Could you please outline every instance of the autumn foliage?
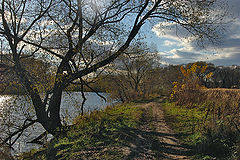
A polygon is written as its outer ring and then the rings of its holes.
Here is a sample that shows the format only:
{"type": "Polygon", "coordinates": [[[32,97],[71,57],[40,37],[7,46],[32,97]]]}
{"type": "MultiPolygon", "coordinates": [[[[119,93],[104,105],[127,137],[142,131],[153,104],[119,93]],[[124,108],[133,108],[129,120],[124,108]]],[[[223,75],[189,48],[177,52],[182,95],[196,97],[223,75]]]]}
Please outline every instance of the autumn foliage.
{"type": "Polygon", "coordinates": [[[179,80],[174,82],[173,83],[173,87],[172,92],[170,97],[172,101],[177,101],[178,104],[183,105],[187,105],[192,107],[192,106],[200,100],[200,97],[202,97],[201,90],[205,88],[201,83],[200,78],[200,76],[206,79],[209,79],[212,75],[213,73],[211,72],[207,74],[205,73],[208,66],[207,64],[203,65],[199,65],[196,63],[193,64],[185,67],[181,66],[180,68],[182,75],[182,77],[179,77],[179,80]]]}

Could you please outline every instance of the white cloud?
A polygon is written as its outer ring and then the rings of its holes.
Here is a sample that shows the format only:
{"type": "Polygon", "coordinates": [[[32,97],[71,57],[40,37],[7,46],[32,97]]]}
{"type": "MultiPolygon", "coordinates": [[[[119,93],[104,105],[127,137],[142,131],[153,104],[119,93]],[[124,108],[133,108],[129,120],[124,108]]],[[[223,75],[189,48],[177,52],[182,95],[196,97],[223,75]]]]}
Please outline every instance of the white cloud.
{"type": "Polygon", "coordinates": [[[177,42],[172,41],[168,40],[165,40],[164,42],[164,46],[170,46],[177,45],[177,42]]]}
{"type": "Polygon", "coordinates": [[[164,47],[170,47],[170,50],[160,54],[164,63],[176,64],[180,64],[192,62],[197,61],[206,61],[211,62],[217,65],[231,65],[236,64],[240,65],[240,13],[239,8],[240,4],[240,0],[229,0],[229,6],[231,9],[231,13],[235,18],[233,22],[229,23],[227,29],[226,27],[226,32],[222,40],[222,42],[217,45],[207,44],[206,48],[200,48],[197,43],[196,39],[188,34],[185,29],[182,28],[173,23],[168,22],[160,23],[154,26],[152,30],[157,36],[163,40],[162,45],[164,47]]]}

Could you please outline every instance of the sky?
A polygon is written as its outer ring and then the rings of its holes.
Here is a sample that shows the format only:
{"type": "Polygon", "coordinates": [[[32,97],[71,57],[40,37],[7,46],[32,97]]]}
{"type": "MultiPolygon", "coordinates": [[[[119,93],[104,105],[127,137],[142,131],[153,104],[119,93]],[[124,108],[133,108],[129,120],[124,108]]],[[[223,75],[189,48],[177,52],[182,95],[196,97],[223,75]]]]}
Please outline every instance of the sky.
{"type": "MultiPolygon", "coordinates": [[[[181,37],[181,33],[176,33],[175,29],[162,29],[157,23],[152,29],[148,34],[146,39],[149,44],[153,44],[157,47],[159,56],[161,57],[161,62],[163,65],[174,64],[184,64],[199,61],[204,61],[212,63],[218,66],[223,66],[240,65],[240,5],[240,0],[227,0],[231,16],[230,15],[229,20],[233,21],[227,26],[224,36],[217,45],[213,45],[202,48],[192,44],[194,43],[181,37]]],[[[166,23],[162,26],[169,26],[169,28],[173,27],[172,24],[166,23]]]]}

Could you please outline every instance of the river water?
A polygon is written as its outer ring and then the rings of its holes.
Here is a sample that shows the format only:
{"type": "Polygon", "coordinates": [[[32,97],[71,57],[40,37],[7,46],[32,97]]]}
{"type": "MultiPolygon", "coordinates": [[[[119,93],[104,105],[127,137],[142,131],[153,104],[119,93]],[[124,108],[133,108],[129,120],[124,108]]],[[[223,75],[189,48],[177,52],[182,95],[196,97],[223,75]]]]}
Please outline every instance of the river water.
{"type": "MultiPolygon", "coordinates": [[[[18,96],[0,95],[0,137],[1,139],[11,132],[15,131],[15,126],[10,124],[17,124],[21,126],[26,118],[26,117],[30,117],[34,119],[34,110],[32,106],[31,100],[26,96],[18,96]],[[7,122],[8,126],[2,125],[7,122]]],[[[61,106],[61,110],[60,114],[65,124],[70,124],[75,117],[81,113],[81,109],[80,108],[82,100],[81,93],[79,92],[69,92],[71,93],[64,92],[63,94],[61,106]]],[[[27,143],[35,138],[39,135],[44,132],[43,127],[39,124],[34,124],[34,125],[25,130],[20,138],[16,142],[13,146],[12,154],[29,151],[31,149],[40,147],[40,145],[35,144],[27,143]]],[[[84,112],[88,112],[94,110],[100,110],[104,108],[109,105],[113,105],[114,102],[109,100],[106,102],[96,94],[92,92],[87,92],[86,95],[87,100],[84,106],[84,112]]],[[[108,94],[104,93],[100,94],[109,99],[108,94]]],[[[48,135],[48,139],[50,139],[52,135],[48,135]]],[[[14,137],[13,139],[10,141],[14,141],[14,137]]]]}

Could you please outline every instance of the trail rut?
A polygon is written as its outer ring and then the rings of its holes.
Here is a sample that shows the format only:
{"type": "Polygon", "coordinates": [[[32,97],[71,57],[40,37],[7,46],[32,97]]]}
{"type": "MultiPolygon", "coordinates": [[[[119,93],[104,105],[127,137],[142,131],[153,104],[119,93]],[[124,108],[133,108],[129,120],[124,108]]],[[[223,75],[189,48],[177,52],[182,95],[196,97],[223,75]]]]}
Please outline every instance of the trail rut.
{"type": "Polygon", "coordinates": [[[190,159],[188,156],[190,152],[189,149],[186,148],[181,145],[177,139],[178,135],[173,132],[167,125],[165,121],[163,112],[161,109],[160,103],[155,102],[151,102],[151,103],[146,104],[136,107],[142,107],[145,109],[150,111],[152,115],[152,119],[150,125],[147,123],[142,125],[137,132],[136,136],[130,146],[125,149],[126,159],[133,160],[148,160],[152,159],[167,160],[186,160],[190,159]],[[151,108],[150,110],[148,109],[151,108]]]}

